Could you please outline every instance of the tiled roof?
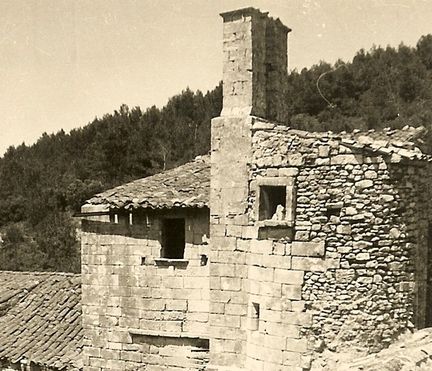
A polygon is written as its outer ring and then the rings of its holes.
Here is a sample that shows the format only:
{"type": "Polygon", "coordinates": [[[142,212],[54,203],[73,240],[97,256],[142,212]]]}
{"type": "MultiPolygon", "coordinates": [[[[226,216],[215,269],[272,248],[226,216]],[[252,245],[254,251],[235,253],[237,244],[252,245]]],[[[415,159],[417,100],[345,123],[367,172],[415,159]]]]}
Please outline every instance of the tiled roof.
{"type": "MultiPolygon", "coordinates": [[[[125,208],[162,208],[185,207],[205,207],[209,205],[210,182],[210,156],[201,156],[194,161],[156,175],[131,182],[101,193],[88,200],[86,205],[105,205],[110,208],[116,209],[125,208]]],[[[422,153],[417,145],[427,130],[423,127],[416,128],[408,126],[401,129],[370,130],[366,132],[355,130],[350,133],[330,133],[310,132],[286,128],[287,132],[304,137],[314,138],[327,137],[339,140],[342,144],[355,150],[368,151],[381,155],[388,156],[397,161],[403,158],[411,160],[432,160],[431,156],[422,153]]]]}
{"type": "Polygon", "coordinates": [[[83,335],[81,321],[81,280],[79,275],[60,273],[0,272],[0,363],[18,363],[22,360],[36,364],[43,367],[66,370],[79,370],[83,367],[80,355],[82,347],[82,339],[83,335]]]}
{"type": "Polygon", "coordinates": [[[104,204],[108,205],[112,208],[163,208],[186,207],[206,207],[209,202],[210,174],[210,156],[199,156],[193,161],[180,166],[146,178],[136,180],[101,193],[88,200],[87,204],[99,205],[104,204]]]}

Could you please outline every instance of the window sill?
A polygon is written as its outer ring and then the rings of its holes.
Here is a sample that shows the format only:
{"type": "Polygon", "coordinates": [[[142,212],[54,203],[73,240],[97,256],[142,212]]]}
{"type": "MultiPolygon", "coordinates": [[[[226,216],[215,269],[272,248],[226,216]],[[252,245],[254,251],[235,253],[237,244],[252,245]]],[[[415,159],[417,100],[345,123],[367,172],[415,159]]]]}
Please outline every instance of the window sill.
{"type": "Polygon", "coordinates": [[[184,259],[180,259],[162,258],[155,258],[154,261],[157,266],[173,266],[184,267],[188,265],[189,261],[190,260],[184,259]]]}
{"type": "Polygon", "coordinates": [[[260,227],[292,227],[294,226],[294,222],[293,221],[283,220],[262,220],[257,222],[257,226],[260,227]]]}
{"type": "Polygon", "coordinates": [[[294,235],[294,222],[290,221],[266,220],[256,222],[258,229],[258,239],[270,239],[275,240],[284,239],[292,242],[294,235]]]}

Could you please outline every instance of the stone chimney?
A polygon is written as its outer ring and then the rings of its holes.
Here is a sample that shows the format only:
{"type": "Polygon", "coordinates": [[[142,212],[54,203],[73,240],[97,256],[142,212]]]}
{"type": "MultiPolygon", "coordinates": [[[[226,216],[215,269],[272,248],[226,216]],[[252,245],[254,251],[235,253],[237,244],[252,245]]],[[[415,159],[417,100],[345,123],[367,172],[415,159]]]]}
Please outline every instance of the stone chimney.
{"type": "Polygon", "coordinates": [[[221,116],[212,120],[211,140],[210,215],[210,296],[209,333],[211,338],[209,371],[252,370],[246,366],[247,346],[250,334],[249,326],[252,304],[250,299],[247,260],[248,244],[258,237],[258,228],[250,223],[249,213],[250,187],[250,165],[252,161],[252,130],[255,123],[263,118],[275,122],[286,122],[287,114],[285,99],[287,79],[287,35],[290,30],[279,21],[274,19],[254,8],[247,8],[221,14],[224,20],[223,71],[223,108],[221,116]]]}
{"type": "Polygon", "coordinates": [[[280,122],[285,122],[287,118],[287,111],[285,102],[287,78],[287,35],[291,30],[282,24],[280,20],[269,17],[268,13],[264,13],[254,8],[245,8],[238,10],[232,11],[221,14],[224,22],[223,45],[223,110],[221,116],[241,116],[250,115],[280,122]]]}

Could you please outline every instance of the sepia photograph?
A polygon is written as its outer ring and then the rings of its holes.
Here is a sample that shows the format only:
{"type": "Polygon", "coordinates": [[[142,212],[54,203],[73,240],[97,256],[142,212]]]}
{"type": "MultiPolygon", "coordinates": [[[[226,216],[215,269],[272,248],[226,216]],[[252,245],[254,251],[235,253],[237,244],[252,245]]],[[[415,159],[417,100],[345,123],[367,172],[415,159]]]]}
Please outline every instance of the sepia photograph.
{"type": "Polygon", "coordinates": [[[432,0],[0,0],[0,371],[432,371],[432,0]]]}

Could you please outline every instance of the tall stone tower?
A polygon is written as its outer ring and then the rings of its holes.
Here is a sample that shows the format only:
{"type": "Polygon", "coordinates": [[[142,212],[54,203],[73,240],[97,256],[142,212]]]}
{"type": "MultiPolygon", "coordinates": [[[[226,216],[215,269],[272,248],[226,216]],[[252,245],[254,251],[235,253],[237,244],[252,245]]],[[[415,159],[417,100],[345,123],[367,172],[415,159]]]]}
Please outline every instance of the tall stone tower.
{"type": "Polygon", "coordinates": [[[211,192],[210,199],[211,221],[210,306],[211,348],[210,369],[221,370],[225,367],[230,370],[246,368],[246,355],[251,314],[246,320],[246,314],[253,310],[249,298],[247,253],[249,240],[257,237],[257,228],[249,222],[248,201],[250,193],[249,178],[249,166],[251,162],[253,116],[278,122],[285,122],[287,115],[285,100],[287,77],[287,35],[290,29],[283,25],[279,19],[274,19],[254,8],[247,8],[221,14],[224,22],[223,41],[223,108],[221,116],[212,120],[211,192]]]}

